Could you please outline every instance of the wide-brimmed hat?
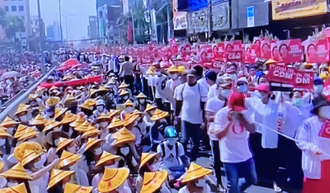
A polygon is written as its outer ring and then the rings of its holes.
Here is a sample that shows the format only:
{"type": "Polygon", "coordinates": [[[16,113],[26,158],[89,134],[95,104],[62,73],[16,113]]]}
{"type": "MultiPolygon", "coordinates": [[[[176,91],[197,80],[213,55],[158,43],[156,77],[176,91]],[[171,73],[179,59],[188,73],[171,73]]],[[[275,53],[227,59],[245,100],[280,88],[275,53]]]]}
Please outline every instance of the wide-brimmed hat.
{"type": "Polygon", "coordinates": [[[79,106],[79,107],[90,110],[94,110],[93,109],[96,104],[96,100],[92,99],[88,99],[86,100],[85,101],[85,102],[79,106]]]}
{"type": "Polygon", "coordinates": [[[148,104],[147,104],[147,106],[145,110],[145,112],[149,112],[149,111],[157,109],[157,106],[152,105],[148,104]]]}
{"type": "Polygon", "coordinates": [[[67,183],[65,184],[64,193],[91,193],[93,189],[93,187],[81,186],[75,184],[69,183],[67,183]]]}
{"type": "Polygon", "coordinates": [[[318,109],[321,107],[326,106],[330,106],[330,102],[327,101],[326,98],[325,98],[322,96],[319,96],[315,97],[312,101],[312,108],[311,113],[316,114],[317,114],[318,109]]]}
{"type": "Polygon", "coordinates": [[[147,97],[144,93],[140,92],[136,97],[138,99],[147,99],[147,97]]]}
{"type": "Polygon", "coordinates": [[[108,115],[104,113],[100,113],[102,114],[98,117],[97,117],[96,121],[99,122],[102,120],[110,121],[110,119],[108,115]]]}
{"type": "Polygon", "coordinates": [[[44,129],[43,132],[49,131],[54,129],[55,128],[60,126],[61,124],[61,122],[55,121],[50,121],[44,129]]]}
{"type": "Polygon", "coordinates": [[[55,145],[54,142],[55,139],[63,137],[61,138],[69,138],[68,134],[62,131],[53,131],[49,132],[46,136],[46,139],[47,143],[52,144],[50,145],[55,145]]]}
{"type": "Polygon", "coordinates": [[[150,172],[145,172],[144,175],[143,180],[143,184],[140,193],[152,193],[157,190],[160,189],[166,180],[168,176],[168,174],[166,170],[160,170],[162,171],[150,172]]]}
{"type": "Polygon", "coordinates": [[[67,111],[67,108],[56,108],[55,111],[54,118],[56,119],[61,116],[61,115],[67,111]]]}
{"type": "Polygon", "coordinates": [[[113,110],[111,109],[108,116],[111,120],[112,118],[120,113],[120,110],[113,110]]]}
{"type": "Polygon", "coordinates": [[[82,157],[81,155],[72,153],[64,150],[61,155],[60,160],[58,166],[60,168],[62,168],[66,166],[71,166],[78,162],[81,158],[82,157]]]}
{"type": "Polygon", "coordinates": [[[49,97],[46,101],[46,103],[45,101],[46,106],[50,107],[55,106],[60,102],[60,98],[58,97],[49,97]]]}
{"type": "Polygon", "coordinates": [[[21,163],[23,167],[27,164],[34,160],[43,154],[43,152],[37,153],[35,151],[31,150],[27,150],[29,149],[25,150],[23,159],[22,159],[21,163]]]}
{"type": "Polygon", "coordinates": [[[45,151],[41,145],[39,143],[35,142],[25,142],[15,147],[14,152],[14,156],[20,163],[23,160],[24,154],[26,150],[31,150],[35,152],[37,154],[44,153],[45,151]]]}
{"type": "Polygon", "coordinates": [[[115,155],[112,154],[105,151],[104,150],[99,160],[96,165],[97,166],[99,166],[104,163],[108,161],[109,161],[113,160],[118,161],[122,159],[122,157],[115,155]]]}
{"type": "Polygon", "coordinates": [[[162,111],[158,109],[156,109],[155,113],[154,113],[150,119],[152,120],[150,121],[155,121],[160,120],[168,116],[168,112],[162,111]]]}
{"type": "Polygon", "coordinates": [[[74,121],[78,118],[77,115],[72,114],[70,111],[66,111],[68,112],[65,112],[65,114],[62,120],[61,121],[62,124],[68,124],[74,121]]]}
{"type": "Polygon", "coordinates": [[[119,93],[119,96],[128,95],[129,93],[129,92],[125,90],[121,90],[119,93]]]}
{"type": "Polygon", "coordinates": [[[171,73],[178,73],[179,71],[177,67],[173,65],[168,68],[167,69],[168,72],[171,73]]]}
{"type": "Polygon", "coordinates": [[[51,175],[50,180],[48,185],[47,190],[54,186],[62,180],[67,177],[72,176],[70,175],[74,174],[74,171],[68,171],[53,169],[51,173],[51,175]]]}
{"type": "Polygon", "coordinates": [[[279,63],[273,59],[269,59],[264,63],[267,64],[274,64],[279,63]]]}
{"type": "Polygon", "coordinates": [[[123,119],[124,125],[125,127],[135,122],[139,116],[140,115],[134,115],[133,113],[131,114],[125,114],[124,117],[124,121],[123,119]]]}
{"type": "Polygon", "coordinates": [[[133,115],[139,115],[140,116],[144,114],[140,111],[136,109],[133,111],[133,115]]]}
{"type": "Polygon", "coordinates": [[[0,137],[6,137],[13,138],[13,136],[6,132],[5,128],[1,126],[0,127],[0,137]]]}
{"type": "Polygon", "coordinates": [[[33,138],[38,136],[40,132],[36,131],[34,128],[28,127],[27,127],[23,133],[22,136],[21,135],[18,139],[18,141],[25,141],[25,140],[33,138]]]}
{"type": "Polygon", "coordinates": [[[61,136],[59,139],[58,145],[56,151],[57,152],[63,149],[71,143],[74,142],[74,139],[62,138],[61,136]]]}
{"type": "Polygon", "coordinates": [[[86,151],[90,149],[92,147],[98,144],[101,145],[105,142],[105,140],[92,138],[89,138],[86,145],[85,150],[86,151]]]}
{"type": "Polygon", "coordinates": [[[204,168],[197,164],[193,162],[192,162],[183,180],[182,179],[182,183],[186,183],[195,180],[197,180],[213,173],[213,171],[209,169],[204,168]]]}
{"type": "Polygon", "coordinates": [[[100,93],[101,92],[108,92],[110,90],[105,86],[103,86],[98,89],[100,93]]]}
{"type": "Polygon", "coordinates": [[[147,162],[153,158],[159,158],[161,154],[157,153],[142,153],[140,165],[140,168],[146,164],[147,162]]]}
{"type": "Polygon", "coordinates": [[[83,138],[87,138],[95,135],[99,135],[101,132],[93,126],[91,124],[86,131],[85,131],[81,137],[83,138]]]}
{"type": "Polygon", "coordinates": [[[86,121],[86,118],[82,115],[84,114],[79,114],[81,115],[78,115],[76,120],[75,121],[70,123],[70,126],[75,128],[76,127],[80,126],[82,124],[86,121]]]}
{"type": "Polygon", "coordinates": [[[29,124],[32,126],[40,125],[44,125],[46,123],[46,119],[39,114],[33,119],[34,120],[29,121],[29,124]]]}
{"type": "Polygon", "coordinates": [[[20,105],[19,103],[19,106],[16,112],[15,111],[15,115],[17,115],[24,112],[28,112],[28,110],[29,106],[21,103],[20,105]]]}
{"type": "Polygon", "coordinates": [[[26,187],[24,183],[21,183],[21,184],[11,187],[0,189],[0,193],[27,193],[27,191],[26,187]]]}
{"type": "Polygon", "coordinates": [[[32,180],[32,177],[28,174],[27,173],[25,169],[24,168],[21,163],[17,163],[17,164],[13,166],[13,167],[6,171],[0,174],[0,176],[2,176],[6,178],[22,179],[27,180],[32,180]]]}
{"type": "Polygon", "coordinates": [[[123,127],[124,126],[124,122],[117,117],[114,117],[112,120],[112,121],[107,128],[107,129],[111,129],[119,127],[123,127]]]}
{"type": "Polygon", "coordinates": [[[118,188],[125,182],[129,175],[129,169],[127,168],[108,168],[110,169],[105,169],[103,176],[100,182],[99,181],[98,190],[99,192],[104,193],[109,192],[118,188]]]}
{"type": "Polygon", "coordinates": [[[120,89],[127,88],[130,86],[124,82],[122,82],[119,86],[118,88],[120,89]]]}
{"type": "Polygon", "coordinates": [[[74,130],[78,131],[79,132],[84,132],[90,127],[88,126],[92,126],[90,125],[92,124],[87,121],[86,121],[80,125],[79,126],[74,128],[74,130]]]}
{"type": "Polygon", "coordinates": [[[134,106],[133,102],[129,99],[124,103],[125,107],[129,107],[127,106],[131,107],[135,107],[134,106]]]}
{"type": "Polygon", "coordinates": [[[233,93],[232,93],[229,98],[228,103],[228,107],[232,109],[237,112],[241,112],[246,109],[245,106],[245,98],[244,94],[240,93],[235,93],[237,92],[233,93]]]}
{"type": "Polygon", "coordinates": [[[20,124],[17,129],[14,135],[14,138],[19,138],[23,135],[25,130],[26,130],[27,126],[20,124]]]}
{"type": "Polygon", "coordinates": [[[129,130],[128,131],[125,127],[121,129],[112,135],[112,137],[114,140],[111,145],[114,146],[118,146],[125,143],[130,143],[135,141],[135,138],[134,134],[132,134],[129,130]]]}
{"type": "Polygon", "coordinates": [[[19,124],[19,123],[15,121],[11,118],[8,116],[4,119],[0,125],[4,127],[11,126],[19,124]]]}
{"type": "Polygon", "coordinates": [[[64,105],[67,106],[72,102],[75,101],[76,98],[74,97],[70,94],[68,94],[64,100],[64,105]]]}

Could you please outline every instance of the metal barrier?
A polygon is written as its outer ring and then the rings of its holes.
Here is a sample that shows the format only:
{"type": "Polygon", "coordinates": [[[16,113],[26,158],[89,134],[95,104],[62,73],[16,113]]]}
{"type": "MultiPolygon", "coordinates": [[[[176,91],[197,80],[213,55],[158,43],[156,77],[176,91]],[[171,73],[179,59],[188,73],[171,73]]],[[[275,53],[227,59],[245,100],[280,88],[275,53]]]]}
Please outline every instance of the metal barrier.
{"type": "Polygon", "coordinates": [[[28,87],[25,91],[21,92],[11,100],[4,104],[4,106],[2,106],[0,110],[1,110],[0,117],[0,121],[3,121],[6,117],[7,116],[14,117],[14,115],[20,103],[25,103],[28,99],[28,95],[37,88],[40,83],[44,81],[57,67],[58,66],[55,66],[45,75],[42,77],[35,83],[28,87]]]}

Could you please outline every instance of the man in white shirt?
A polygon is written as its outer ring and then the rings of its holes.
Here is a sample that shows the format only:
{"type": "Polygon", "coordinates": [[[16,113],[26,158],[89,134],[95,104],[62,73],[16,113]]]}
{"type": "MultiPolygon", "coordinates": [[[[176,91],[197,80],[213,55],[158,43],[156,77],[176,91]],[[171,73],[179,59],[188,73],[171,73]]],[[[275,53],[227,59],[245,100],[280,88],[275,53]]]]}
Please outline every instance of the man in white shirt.
{"type": "Polygon", "coordinates": [[[153,66],[155,66],[155,75],[153,78],[152,84],[154,92],[153,91],[155,98],[156,104],[159,110],[164,110],[164,100],[165,100],[163,96],[161,96],[161,92],[164,88],[166,85],[167,76],[165,76],[162,72],[162,70],[158,64],[153,66]]]}
{"type": "Polygon", "coordinates": [[[228,182],[228,193],[240,193],[245,191],[249,187],[257,182],[257,177],[254,160],[248,144],[249,133],[255,133],[256,128],[251,117],[251,113],[245,109],[245,101],[244,94],[240,93],[232,93],[230,97],[229,96],[228,106],[223,108],[217,112],[214,119],[215,125],[215,129],[212,133],[220,140],[220,158],[224,165],[228,182]],[[240,187],[237,180],[241,177],[245,177],[245,182],[240,187]]]}
{"type": "Polygon", "coordinates": [[[176,110],[175,114],[177,118],[180,114],[182,112],[181,118],[182,122],[182,131],[183,139],[182,139],[184,147],[187,148],[188,139],[192,138],[193,142],[193,146],[191,151],[191,155],[190,157],[191,161],[196,161],[199,147],[199,143],[201,132],[201,126],[204,121],[204,107],[207,100],[207,88],[197,82],[197,76],[195,70],[190,70],[187,74],[187,82],[182,87],[182,89],[177,96],[176,101],[176,110]]]}

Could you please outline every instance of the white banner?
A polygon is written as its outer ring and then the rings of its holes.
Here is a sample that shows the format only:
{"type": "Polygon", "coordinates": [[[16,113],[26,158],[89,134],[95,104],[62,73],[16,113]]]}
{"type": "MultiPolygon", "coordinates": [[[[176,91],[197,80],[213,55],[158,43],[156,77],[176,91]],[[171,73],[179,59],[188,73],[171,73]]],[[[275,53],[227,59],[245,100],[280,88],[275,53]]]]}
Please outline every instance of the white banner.
{"type": "Polygon", "coordinates": [[[187,13],[185,12],[177,12],[173,13],[173,18],[174,30],[182,30],[187,29],[188,25],[187,18],[187,13]]]}
{"type": "Polygon", "coordinates": [[[190,34],[197,33],[208,32],[210,28],[210,19],[209,21],[210,15],[210,10],[208,7],[194,12],[190,12],[188,15],[188,33],[190,34]]]}
{"type": "Polygon", "coordinates": [[[152,9],[150,14],[151,18],[151,39],[150,37],[151,41],[153,41],[158,42],[157,29],[156,17],[156,13],[155,9],[152,9]]]}

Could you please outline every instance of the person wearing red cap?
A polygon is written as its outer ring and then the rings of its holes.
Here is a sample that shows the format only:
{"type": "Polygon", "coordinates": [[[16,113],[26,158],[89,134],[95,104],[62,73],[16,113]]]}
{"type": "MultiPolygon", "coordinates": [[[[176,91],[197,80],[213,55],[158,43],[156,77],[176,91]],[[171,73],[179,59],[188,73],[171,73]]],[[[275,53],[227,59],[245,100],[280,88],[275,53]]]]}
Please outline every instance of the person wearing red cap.
{"type": "Polygon", "coordinates": [[[220,141],[220,158],[223,163],[227,175],[228,185],[228,193],[239,193],[245,191],[249,187],[257,182],[257,177],[254,160],[251,153],[248,142],[249,134],[255,132],[256,128],[251,117],[251,113],[245,108],[245,98],[243,93],[233,93],[229,96],[228,105],[217,112],[214,119],[215,125],[214,134],[220,141]],[[245,182],[239,187],[238,181],[239,177],[245,177],[245,182]]]}

